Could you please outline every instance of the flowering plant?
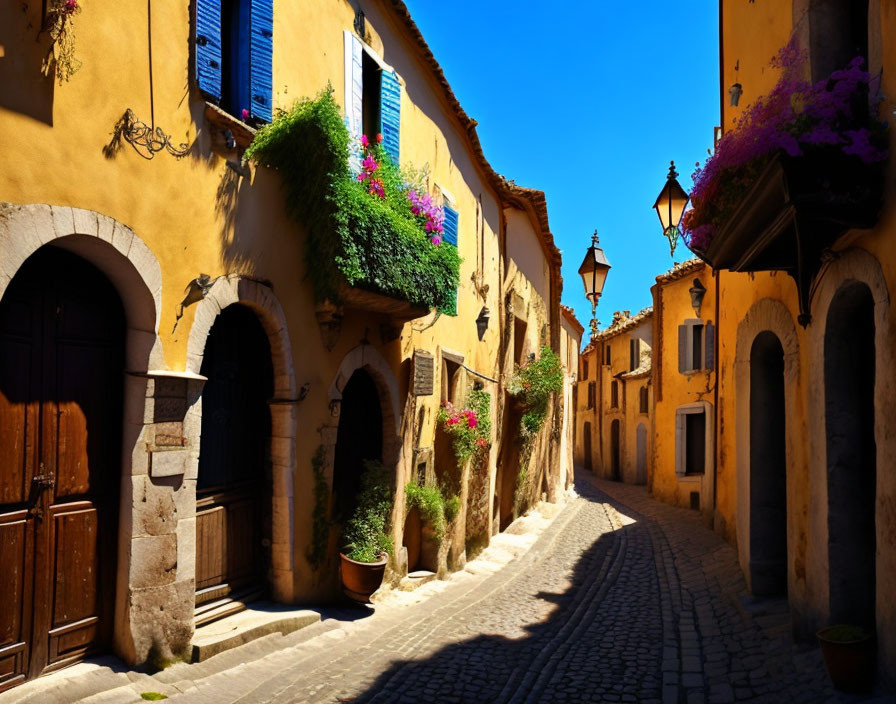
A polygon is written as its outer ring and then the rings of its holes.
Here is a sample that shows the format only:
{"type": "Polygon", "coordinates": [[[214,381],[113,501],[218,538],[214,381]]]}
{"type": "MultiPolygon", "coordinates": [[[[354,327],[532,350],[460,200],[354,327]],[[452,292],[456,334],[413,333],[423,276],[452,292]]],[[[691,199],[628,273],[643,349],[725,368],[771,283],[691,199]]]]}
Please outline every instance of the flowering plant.
{"type": "Polygon", "coordinates": [[[509,393],[518,398],[526,409],[521,419],[520,436],[527,441],[533,439],[541,428],[547,416],[551,397],[563,389],[563,371],[559,356],[548,346],[542,347],[539,359],[531,361],[523,366],[517,366],[508,384],[509,393]]]}
{"type": "Polygon", "coordinates": [[[487,452],[490,443],[491,427],[489,415],[490,396],[487,392],[479,390],[471,390],[468,396],[467,408],[459,409],[449,402],[443,402],[437,419],[442,425],[443,429],[453,437],[453,448],[460,467],[471,457],[487,452]]]}
{"type": "Polygon", "coordinates": [[[432,243],[437,246],[441,244],[444,231],[444,208],[433,203],[431,196],[427,193],[421,195],[413,188],[408,191],[407,197],[411,204],[411,212],[423,226],[432,243]]]}
{"type": "Polygon", "coordinates": [[[52,43],[42,62],[42,72],[46,77],[53,70],[60,84],[64,81],[68,81],[74,73],[80,69],[82,62],[75,57],[75,38],[72,17],[80,13],[82,9],[78,0],[50,0],[41,32],[47,32],[50,36],[52,43]]]}
{"type": "Polygon", "coordinates": [[[863,58],[854,58],[845,69],[833,72],[828,79],[812,84],[801,77],[805,57],[795,40],[791,40],[771,61],[771,66],[782,72],[773,90],[750,105],[736,123],[736,129],[726,133],[719,142],[715,152],[693,174],[692,207],[683,218],[682,227],[686,243],[694,250],[703,252],[719,227],[723,225],[737,207],[743,195],[774,155],[780,152],[795,158],[816,154],[829,158],[845,156],[861,164],[872,164],[886,159],[885,125],[873,118],[869,103],[871,76],[862,68],[863,58]]]}
{"type": "Polygon", "coordinates": [[[365,156],[361,163],[361,170],[356,177],[357,182],[366,184],[368,193],[382,200],[386,199],[388,193],[397,197],[396,207],[409,210],[414,220],[425,232],[433,245],[438,246],[442,241],[444,214],[443,208],[435,204],[429,194],[422,191],[421,186],[415,185],[413,175],[401,173],[382,146],[383,138],[382,134],[377,134],[374,142],[366,134],[360,137],[360,146],[365,156]]]}
{"type": "Polygon", "coordinates": [[[394,165],[385,149],[375,140],[368,139],[364,157],[371,156],[366,177],[359,182],[360,160],[351,168],[362,144],[354,143],[345,124],[342,108],[335,102],[331,86],[312,99],[299,100],[290,110],[278,111],[271,123],[260,128],[244,156],[280,173],[288,216],[307,230],[305,258],[317,303],[328,301],[337,305],[343,302],[342,285],[369,290],[419,307],[448,312],[454,308],[459,278],[460,259],[456,247],[434,247],[410,208],[407,190],[422,187],[394,165]],[[382,182],[370,192],[371,178],[382,182]]]}

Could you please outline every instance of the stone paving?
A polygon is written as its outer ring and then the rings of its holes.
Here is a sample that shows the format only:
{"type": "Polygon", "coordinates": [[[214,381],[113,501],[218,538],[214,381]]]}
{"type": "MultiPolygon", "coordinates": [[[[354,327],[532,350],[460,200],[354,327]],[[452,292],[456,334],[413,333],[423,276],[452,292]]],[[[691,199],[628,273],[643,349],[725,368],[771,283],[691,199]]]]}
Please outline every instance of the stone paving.
{"type": "MultiPolygon", "coordinates": [[[[842,695],[831,688],[817,647],[792,643],[786,602],[749,599],[733,548],[704,526],[696,512],[671,507],[648,498],[645,488],[600,481],[580,470],[575,487],[579,495],[566,506],[527,552],[497,571],[473,570],[434,586],[432,595],[416,604],[378,606],[372,617],[362,610],[341,612],[282,640],[282,647],[261,653],[251,644],[195,665],[180,665],[140,681],[138,690],[166,691],[174,702],[224,702],[644,702],[648,704],[680,704],[745,702],[895,702],[894,697],[842,695]]],[[[122,689],[89,698],[88,702],[125,701],[122,689]]]]}

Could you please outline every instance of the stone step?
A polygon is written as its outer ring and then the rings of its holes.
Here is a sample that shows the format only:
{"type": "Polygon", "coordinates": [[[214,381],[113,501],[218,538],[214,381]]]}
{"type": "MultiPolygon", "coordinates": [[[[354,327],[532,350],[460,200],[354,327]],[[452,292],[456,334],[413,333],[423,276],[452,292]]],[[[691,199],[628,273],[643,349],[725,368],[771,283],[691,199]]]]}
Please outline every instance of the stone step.
{"type": "Polygon", "coordinates": [[[398,588],[401,591],[413,591],[437,578],[437,573],[425,570],[419,570],[407,574],[400,582],[398,588]]]}

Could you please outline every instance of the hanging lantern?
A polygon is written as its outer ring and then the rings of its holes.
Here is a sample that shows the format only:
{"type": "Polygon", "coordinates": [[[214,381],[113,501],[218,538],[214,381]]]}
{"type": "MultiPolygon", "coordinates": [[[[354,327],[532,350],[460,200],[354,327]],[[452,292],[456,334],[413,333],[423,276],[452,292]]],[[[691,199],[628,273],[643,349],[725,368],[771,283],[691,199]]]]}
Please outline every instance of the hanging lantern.
{"type": "Polygon", "coordinates": [[[667,181],[656,200],[654,206],[663,228],[664,235],[668,238],[670,246],[670,255],[674,255],[675,249],[679,235],[679,226],[685,209],[690,197],[677,181],[678,174],[675,170],[672,160],[667,177],[667,181]]]}
{"type": "Polygon", "coordinates": [[[611,266],[601,248],[597,246],[599,241],[596,229],[592,237],[592,244],[588,249],[578,272],[582,279],[586,296],[592,303],[592,309],[596,306],[603,289],[607,274],[611,266]]]}

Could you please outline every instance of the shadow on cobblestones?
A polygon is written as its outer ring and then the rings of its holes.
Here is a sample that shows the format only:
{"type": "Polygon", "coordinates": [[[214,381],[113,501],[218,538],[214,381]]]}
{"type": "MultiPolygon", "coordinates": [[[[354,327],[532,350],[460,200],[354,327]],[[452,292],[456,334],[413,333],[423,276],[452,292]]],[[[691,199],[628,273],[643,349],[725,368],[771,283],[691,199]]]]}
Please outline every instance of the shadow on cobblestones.
{"type": "MultiPolygon", "coordinates": [[[[352,702],[417,702],[596,701],[607,695],[617,701],[661,701],[662,632],[658,598],[636,606],[633,598],[604,600],[608,587],[619,579],[618,558],[621,548],[634,549],[626,534],[637,526],[614,526],[600,499],[607,499],[589,487],[582,494],[590,503],[535,569],[526,571],[506,586],[503,592],[462,617],[468,627],[447,637],[456,640],[424,658],[396,661],[352,702]],[[589,533],[599,536],[582,552],[582,538],[589,533]]],[[[445,641],[440,624],[429,624],[437,641],[445,641]]],[[[629,574],[650,581],[653,564],[641,575],[629,574]]]]}

